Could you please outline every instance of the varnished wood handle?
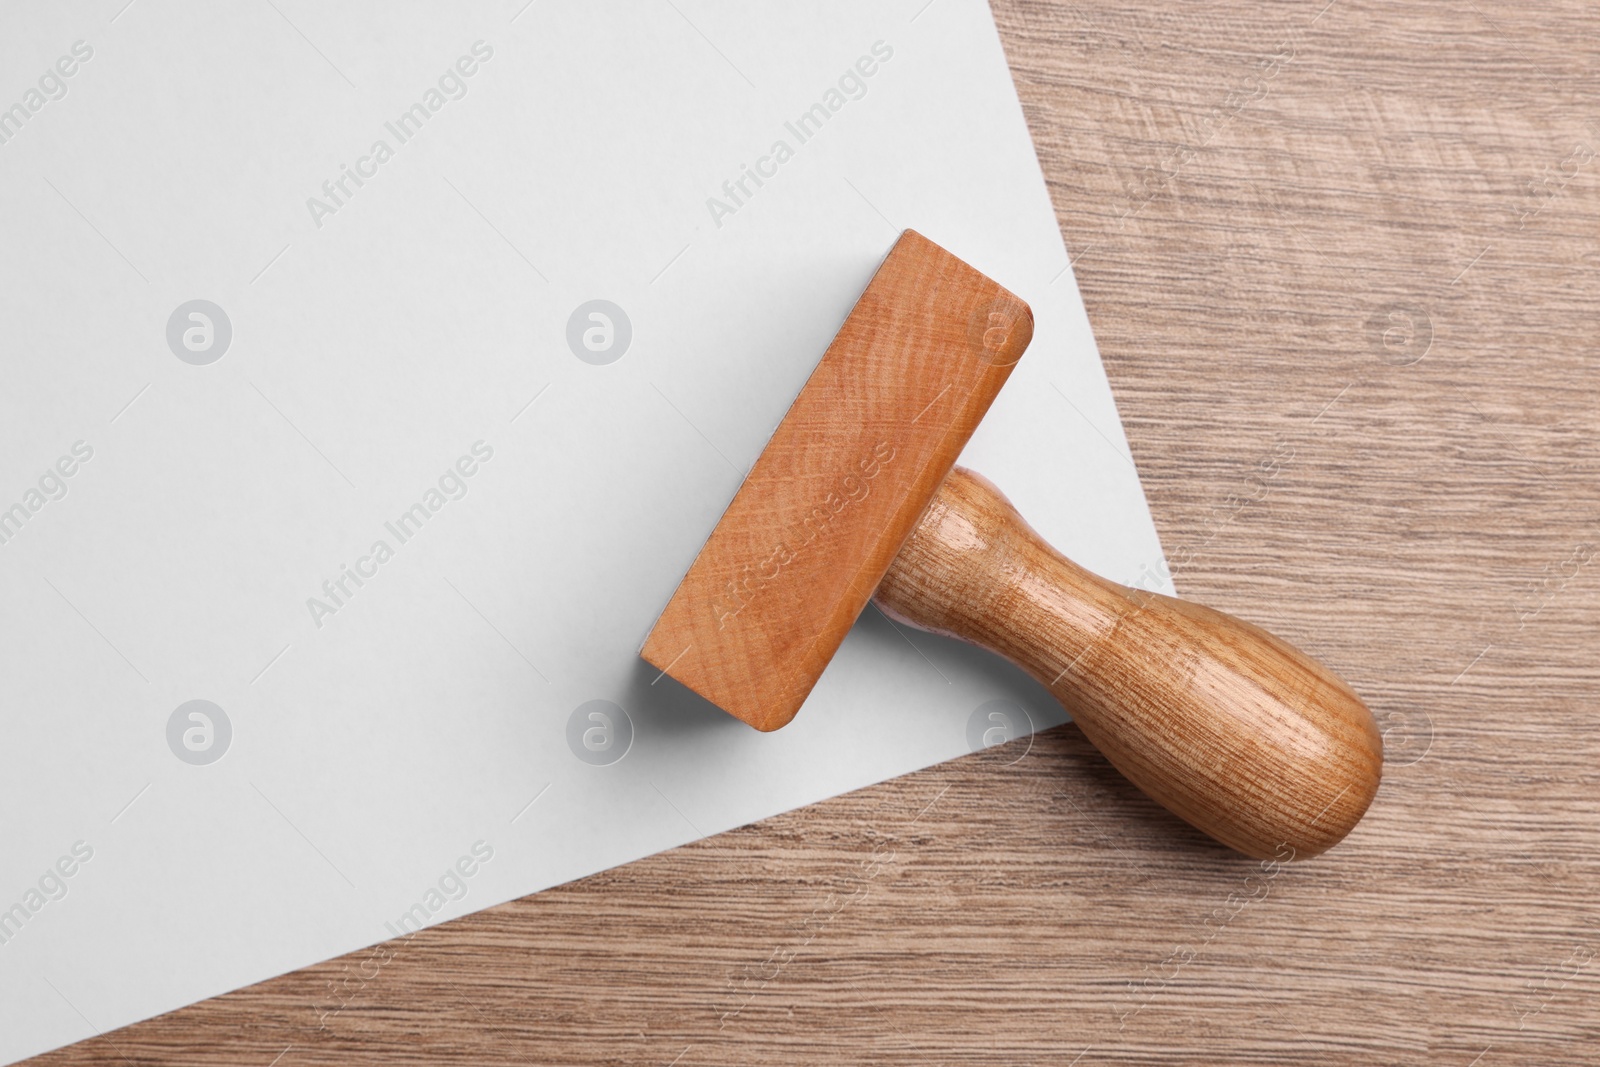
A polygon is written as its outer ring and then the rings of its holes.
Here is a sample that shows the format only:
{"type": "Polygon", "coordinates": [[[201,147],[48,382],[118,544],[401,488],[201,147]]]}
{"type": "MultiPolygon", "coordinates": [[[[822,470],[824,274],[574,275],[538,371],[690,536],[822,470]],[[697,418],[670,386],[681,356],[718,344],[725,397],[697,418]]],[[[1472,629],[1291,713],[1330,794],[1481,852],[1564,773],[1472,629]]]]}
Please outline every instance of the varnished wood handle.
{"type": "Polygon", "coordinates": [[[1120,771],[1158,802],[1214,838],[1252,857],[1304,858],[1322,852],[1342,839],[1365,813],[1380,783],[1383,744],[1371,713],[1351,689],[1326,668],[1264,630],[1222,613],[1177,599],[1108,582],[1073,564],[1043,541],[989,481],[958,466],[951,473],[880,583],[875,599],[888,613],[912,625],[977,643],[1012,660],[1048,687],[1085,734],[1120,771]]]}

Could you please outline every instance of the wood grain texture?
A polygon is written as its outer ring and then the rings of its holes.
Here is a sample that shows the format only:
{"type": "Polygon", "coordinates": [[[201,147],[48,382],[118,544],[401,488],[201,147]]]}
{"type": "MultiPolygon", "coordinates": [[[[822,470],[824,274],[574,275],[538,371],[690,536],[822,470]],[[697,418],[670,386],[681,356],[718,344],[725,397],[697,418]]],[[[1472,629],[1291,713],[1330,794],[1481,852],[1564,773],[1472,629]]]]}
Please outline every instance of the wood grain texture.
{"type": "Polygon", "coordinates": [[[728,1064],[1139,1064],[1586,1065],[1600,1041],[1600,776],[1600,565],[1600,379],[1594,338],[1600,318],[1600,17],[1589,0],[1523,5],[1501,0],[1073,4],[999,0],[1001,31],[1152,509],[1184,595],[1255,619],[1329,663],[1373,705],[1389,751],[1384,784],[1368,816],[1337,850],[1269,877],[1144,799],[1068,726],[484,912],[367,954],[332,961],[41,1058],[46,1064],[728,1064]]]}
{"type": "Polygon", "coordinates": [[[890,616],[920,628],[980,645],[1020,665],[1067,708],[1080,731],[1126,776],[1169,811],[1245,855],[1278,863],[1314,857],[1344,839],[1367,810],[1380,784],[1383,743],[1372,714],[1345,682],[1295,648],[1252,625],[1205,606],[1108,581],[1078,567],[1038,536],[990,481],[961,467],[954,468],[886,572],[874,599],[890,616]]]}
{"type": "Polygon", "coordinates": [[[909,229],[891,249],[773,434],[646,639],[641,657],[722,709],[765,732],[792,721],[1032,338],[1033,319],[1026,303],[954,255],[909,229]]]}

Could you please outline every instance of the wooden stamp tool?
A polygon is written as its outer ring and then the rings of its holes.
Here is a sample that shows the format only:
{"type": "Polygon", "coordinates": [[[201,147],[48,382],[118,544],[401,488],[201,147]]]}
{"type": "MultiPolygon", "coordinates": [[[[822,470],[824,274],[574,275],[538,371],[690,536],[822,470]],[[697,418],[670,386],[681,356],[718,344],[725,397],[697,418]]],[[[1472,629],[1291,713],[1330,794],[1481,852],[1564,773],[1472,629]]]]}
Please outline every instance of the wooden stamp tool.
{"type": "Polygon", "coordinates": [[[1027,670],[1067,708],[1079,728],[1121,772],[1162,805],[1223,843],[1254,857],[1314,856],[1340,841],[1366,812],[1381,779],[1382,741],[1369,709],[1335,674],[1281,640],[1239,619],[1183,600],[1118,585],[1082,570],[1043,542],[988,480],[953,463],[1032,338],[1032,313],[1023,301],[921,235],[906,230],[880,267],[723,515],[646,640],[641,657],[697,693],[761,731],[777,730],[792,719],[870,597],[896,620],[985,646],[1027,670]]]}

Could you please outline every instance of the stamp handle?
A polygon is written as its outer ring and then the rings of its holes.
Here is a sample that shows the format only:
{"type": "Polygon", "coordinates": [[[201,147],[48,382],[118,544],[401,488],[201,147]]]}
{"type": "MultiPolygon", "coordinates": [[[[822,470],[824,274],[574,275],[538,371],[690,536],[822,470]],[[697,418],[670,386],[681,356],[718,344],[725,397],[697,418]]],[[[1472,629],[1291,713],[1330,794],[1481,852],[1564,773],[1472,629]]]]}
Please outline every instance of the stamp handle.
{"type": "Polygon", "coordinates": [[[1182,600],[1109,582],[1078,567],[1042,540],[990,482],[956,466],[892,563],[874,596],[887,613],[916,627],[960,638],[998,652],[1031,673],[1069,710],[1080,729],[1121,772],[1160,804],[1225,844],[1256,858],[1306,858],[1341,841],[1365,813],[1380,783],[1383,743],[1370,710],[1333,672],[1285,642],[1243,620],[1182,600]]]}

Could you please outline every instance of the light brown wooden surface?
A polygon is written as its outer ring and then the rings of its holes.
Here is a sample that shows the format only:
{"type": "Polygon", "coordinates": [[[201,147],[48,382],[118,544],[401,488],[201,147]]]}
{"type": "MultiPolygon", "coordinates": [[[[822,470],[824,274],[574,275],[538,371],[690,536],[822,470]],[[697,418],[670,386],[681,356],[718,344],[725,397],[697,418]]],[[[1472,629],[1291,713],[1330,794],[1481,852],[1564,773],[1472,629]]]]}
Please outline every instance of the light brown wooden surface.
{"type": "Polygon", "coordinates": [[[929,770],[470,917],[369,954],[331,962],[44,1057],[39,1063],[460,1064],[1073,1064],[1594,1064],[1600,1051],[1600,736],[1600,462],[1596,337],[1600,324],[1600,17],[1592,3],[1384,2],[1081,5],[1000,0],[1001,30],[1156,520],[1184,594],[1265,625],[1329,662],[1368,699],[1386,732],[1390,762],[1374,807],[1344,845],[1270,878],[1166,814],[1124,782],[1071,727],[929,770]]]}
{"type": "Polygon", "coordinates": [[[1114,766],[1168,811],[1275,872],[1278,864],[1314,857],[1343,840],[1367,810],[1381,782],[1382,739],[1371,712],[1349,686],[1320,663],[1255,626],[1200,604],[1118,584],[1083,570],[1044,541],[993,483],[959,465],[952,470],[886,573],[874,600],[892,618],[996,652],[1026,670],[1070,712],[1077,727],[1114,766]]]}
{"type": "Polygon", "coordinates": [[[965,262],[916,232],[907,229],[886,256],[709,536],[645,641],[640,657],[722,709],[764,732],[779,729],[793,719],[1028,345],[1034,329],[1031,311],[1024,302],[965,262]]]}

